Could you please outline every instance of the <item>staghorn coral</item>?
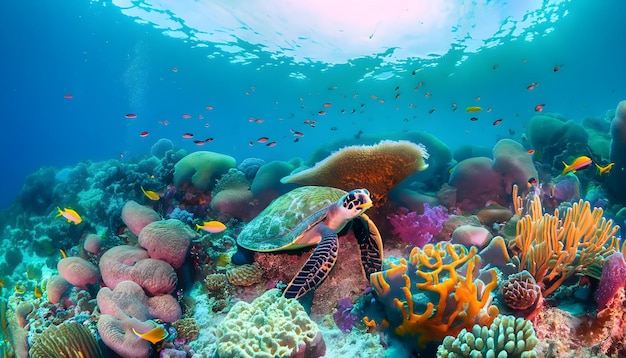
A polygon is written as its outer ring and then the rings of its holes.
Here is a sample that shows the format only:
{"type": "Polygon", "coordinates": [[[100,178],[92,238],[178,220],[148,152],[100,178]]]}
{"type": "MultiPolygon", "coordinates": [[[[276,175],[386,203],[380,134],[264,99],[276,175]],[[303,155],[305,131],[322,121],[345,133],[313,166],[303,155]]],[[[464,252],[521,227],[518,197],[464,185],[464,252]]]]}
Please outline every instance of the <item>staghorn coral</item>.
{"type": "Polygon", "coordinates": [[[104,357],[94,337],[86,326],[76,322],[68,323],[66,322],[57,326],[52,325],[46,329],[38,336],[34,339],[29,352],[30,357],[35,358],[54,358],[56,357],[77,358],[87,357],[94,358],[104,357]]]}
{"type": "Polygon", "coordinates": [[[218,326],[215,333],[218,340],[216,358],[235,357],[246,358],[244,357],[308,357],[313,358],[323,356],[325,352],[325,344],[320,331],[316,323],[310,319],[302,306],[297,300],[284,298],[279,290],[273,289],[255,299],[251,304],[241,301],[234,305],[226,317],[218,326]]]}
{"type": "MultiPolygon", "coordinates": [[[[615,236],[620,227],[614,226],[612,220],[606,220],[602,215],[604,211],[600,208],[595,208],[591,210],[589,202],[581,200],[568,209],[561,220],[559,212],[555,210],[553,215],[547,214],[542,214],[541,202],[533,197],[525,202],[531,207],[524,207],[522,198],[514,197],[515,209],[518,214],[525,210],[529,212],[519,220],[516,227],[516,237],[509,243],[509,247],[519,258],[519,271],[527,270],[542,288],[542,295],[546,297],[553,292],[567,279],[576,274],[581,274],[599,278],[601,268],[607,257],[617,249],[618,241],[615,236]]],[[[514,188],[512,192],[516,193],[518,189],[514,188]]]]}
{"type": "Polygon", "coordinates": [[[250,286],[260,282],[263,274],[263,271],[261,267],[258,263],[254,262],[255,263],[231,267],[227,272],[226,270],[226,276],[229,283],[236,286],[250,286]]]}
{"type": "Polygon", "coordinates": [[[474,324],[488,325],[498,314],[497,306],[490,305],[492,291],[497,285],[497,273],[495,268],[482,272],[490,277],[486,286],[482,280],[474,278],[474,269],[480,266],[480,259],[474,246],[469,251],[461,245],[440,243],[426,245],[423,249],[413,248],[408,260],[402,258],[399,264],[392,264],[390,269],[370,275],[370,281],[376,293],[376,297],[385,307],[389,324],[396,334],[402,336],[414,336],[419,346],[424,347],[430,342],[440,340],[449,335],[456,335],[464,328],[470,329],[474,324]],[[465,277],[460,271],[466,272],[465,277]]]}
{"type": "Polygon", "coordinates": [[[527,320],[513,316],[508,316],[498,315],[490,326],[486,326],[474,325],[471,331],[463,329],[456,338],[452,336],[446,337],[438,348],[437,357],[442,358],[485,357],[533,358],[538,356],[537,352],[534,348],[538,341],[532,323],[527,320]]]}

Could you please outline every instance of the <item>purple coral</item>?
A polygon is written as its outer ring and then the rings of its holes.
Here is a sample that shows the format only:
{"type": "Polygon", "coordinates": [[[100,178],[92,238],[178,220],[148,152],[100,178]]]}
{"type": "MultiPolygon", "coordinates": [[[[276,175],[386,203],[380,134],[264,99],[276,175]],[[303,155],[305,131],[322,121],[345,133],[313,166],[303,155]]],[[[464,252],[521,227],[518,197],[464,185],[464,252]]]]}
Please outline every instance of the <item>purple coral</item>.
{"type": "Polygon", "coordinates": [[[344,297],[338,302],[337,311],[333,315],[334,320],[338,327],[341,331],[347,333],[351,331],[355,324],[358,318],[359,317],[351,312],[354,306],[350,297],[344,297]]]}
{"type": "Polygon", "coordinates": [[[432,237],[440,233],[445,222],[450,218],[446,209],[439,206],[432,208],[426,203],[424,205],[424,214],[419,214],[416,212],[410,212],[405,208],[400,208],[396,214],[391,214],[387,216],[393,227],[392,232],[400,237],[405,243],[416,246],[420,248],[431,241],[432,237]]]}
{"type": "Polygon", "coordinates": [[[599,286],[594,296],[600,310],[606,307],[607,305],[617,293],[626,283],[626,262],[622,253],[620,252],[616,252],[609,256],[604,264],[600,280],[599,286]]]}

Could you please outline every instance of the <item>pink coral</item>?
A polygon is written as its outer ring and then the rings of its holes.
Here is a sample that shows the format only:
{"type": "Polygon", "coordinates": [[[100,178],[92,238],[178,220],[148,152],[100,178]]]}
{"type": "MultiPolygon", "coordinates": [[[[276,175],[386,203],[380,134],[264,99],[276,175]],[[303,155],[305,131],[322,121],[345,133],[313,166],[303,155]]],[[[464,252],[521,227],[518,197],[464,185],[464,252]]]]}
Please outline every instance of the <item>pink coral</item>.
{"type": "Polygon", "coordinates": [[[148,253],[142,249],[127,245],[121,245],[110,249],[104,253],[100,261],[100,269],[102,273],[102,278],[104,282],[109,288],[114,289],[120,282],[129,280],[137,283],[147,292],[152,295],[167,294],[172,293],[177,285],[178,281],[175,271],[167,262],[148,258],[148,253]]]}
{"type": "Polygon", "coordinates": [[[114,290],[105,287],[100,290],[97,296],[98,306],[101,312],[115,317],[121,319],[128,317],[133,317],[143,321],[154,318],[167,322],[173,322],[181,318],[182,314],[180,306],[174,297],[168,294],[151,297],[146,296],[142,288],[137,283],[130,281],[124,281],[119,283],[114,290]]]}
{"type": "Polygon", "coordinates": [[[459,162],[452,172],[449,180],[449,184],[456,189],[457,207],[465,211],[473,211],[484,206],[488,201],[505,202],[509,196],[506,192],[503,184],[502,175],[493,169],[494,162],[489,158],[485,157],[474,157],[459,162]]]}
{"type": "Polygon", "coordinates": [[[144,227],[150,223],[161,219],[157,212],[146,206],[141,205],[134,201],[130,200],[124,206],[121,214],[122,220],[132,233],[138,235],[144,227]]]}
{"type": "Polygon", "coordinates": [[[600,284],[594,296],[595,299],[598,304],[598,309],[600,310],[606,307],[616,294],[626,283],[626,262],[622,253],[620,252],[616,252],[609,256],[604,264],[600,280],[600,284]]]}
{"type": "Polygon", "coordinates": [[[151,258],[165,261],[177,269],[182,266],[187,256],[192,239],[196,237],[196,233],[185,224],[179,220],[175,219],[170,219],[166,220],[158,221],[146,225],[139,235],[139,242],[140,246],[146,249],[151,258]]]}
{"type": "Polygon", "coordinates": [[[443,223],[449,219],[446,209],[441,207],[430,208],[428,204],[424,203],[424,214],[418,214],[405,208],[401,208],[398,213],[389,215],[388,218],[393,227],[393,233],[399,236],[404,242],[418,247],[422,247],[430,241],[434,235],[440,234],[443,226],[443,223]]]}
{"type": "Polygon", "coordinates": [[[93,254],[97,254],[99,251],[101,247],[102,242],[102,238],[99,236],[95,234],[89,234],[85,239],[84,243],[83,244],[83,249],[88,252],[93,254]]]}
{"type": "Polygon", "coordinates": [[[95,284],[100,280],[100,274],[98,268],[87,260],[79,257],[66,257],[58,262],[57,267],[60,275],[71,284],[82,289],[87,289],[87,286],[95,284]]]}
{"type": "Polygon", "coordinates": [[[138,338],[133,330],[144,332],[154,328],[153,322],[143,322],[134,318],[128,318],[120,319],[110,315],[104,314],[99,317],[98,324],[98,331],[104,343],[110,348],[122,357],[127,358],[140,358],[149,356],[151,347],[150,342],[138,338]]]}
{"type": "Polygon", "coordinates": [[[53,275],[49,277],[47,282],[46,289],[48,299],[51,303],[56,304],[60,303],[61,299],[66,292],[70,287],[70,285],[62,276],[58,275],[53,275]]]}

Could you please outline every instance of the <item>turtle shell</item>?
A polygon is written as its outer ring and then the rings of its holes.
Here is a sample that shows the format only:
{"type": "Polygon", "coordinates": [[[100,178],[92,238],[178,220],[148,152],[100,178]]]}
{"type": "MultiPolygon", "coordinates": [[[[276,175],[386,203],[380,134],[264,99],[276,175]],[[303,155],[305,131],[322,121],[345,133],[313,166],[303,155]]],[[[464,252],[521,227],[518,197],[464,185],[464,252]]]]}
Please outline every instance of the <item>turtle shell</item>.
{"type": "Polygon", "coordinates": [[[275,251],[300,248],[305,245],[298,245],[298,240],[309,230],[325,218],[328,207],[344,196],[347,192],[332,187],[304,186],[295,189],[281,196],[273,201],[263,211],[247,224],[237,238],[237,243],[248,250],[257,251],[275,251]]]}

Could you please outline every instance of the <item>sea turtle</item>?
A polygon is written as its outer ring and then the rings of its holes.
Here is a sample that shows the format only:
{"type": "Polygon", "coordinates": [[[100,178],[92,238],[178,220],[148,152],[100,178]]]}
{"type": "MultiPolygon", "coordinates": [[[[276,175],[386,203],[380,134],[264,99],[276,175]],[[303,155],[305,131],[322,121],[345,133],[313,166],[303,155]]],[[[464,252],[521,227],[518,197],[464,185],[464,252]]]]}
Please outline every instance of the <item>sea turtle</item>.
{"type": "Polygon", "coordinates": [[[351,226],[359,246],[363,272],[367,279],[374,272],[380,271],[382,266],[383,246],[378,229],[364,213],[372,204],[369,191],[365,189],[358,189],[347,192],[333,187],[305,186],[293,190],[276,199],[246,226],[237,238],[238,245],[244,249],[261,252],[268,252],[297,249],[317,245],[310,257],[284,290],[284,297],[298,299],[318,287],[328,275],[336,261],[338,246],[337,242],[338,236],[343,235],[351,226]]]}

